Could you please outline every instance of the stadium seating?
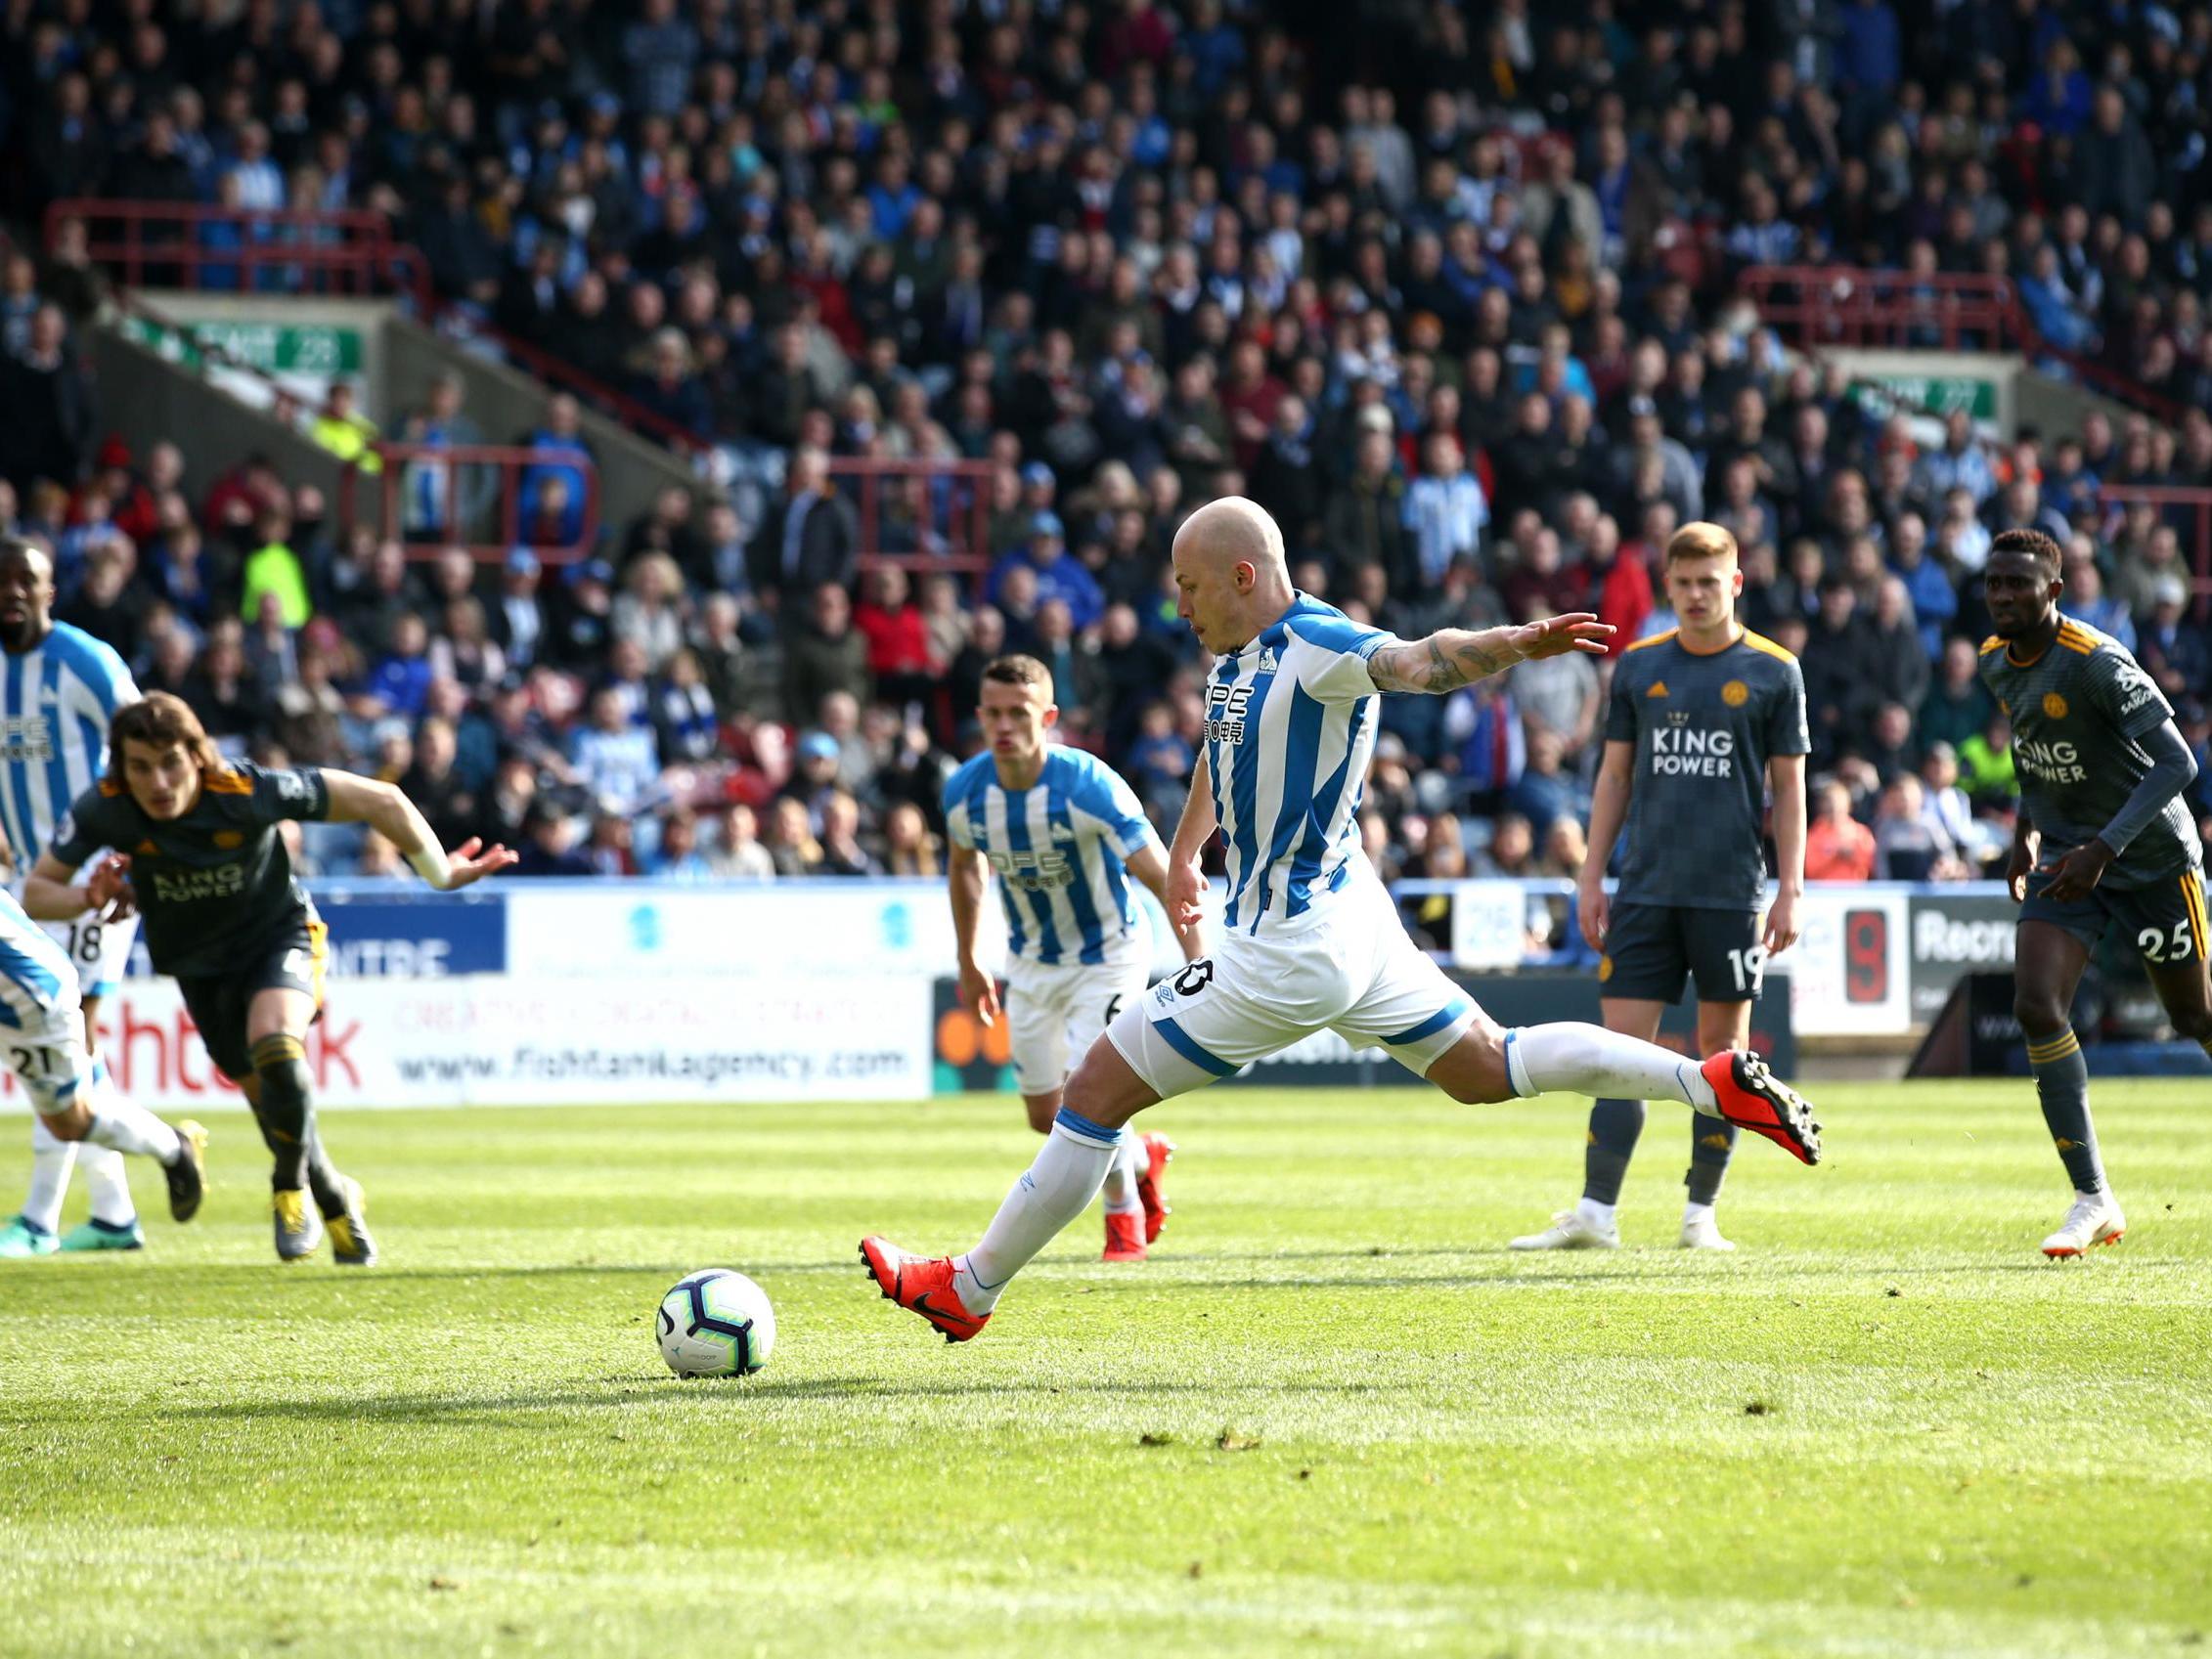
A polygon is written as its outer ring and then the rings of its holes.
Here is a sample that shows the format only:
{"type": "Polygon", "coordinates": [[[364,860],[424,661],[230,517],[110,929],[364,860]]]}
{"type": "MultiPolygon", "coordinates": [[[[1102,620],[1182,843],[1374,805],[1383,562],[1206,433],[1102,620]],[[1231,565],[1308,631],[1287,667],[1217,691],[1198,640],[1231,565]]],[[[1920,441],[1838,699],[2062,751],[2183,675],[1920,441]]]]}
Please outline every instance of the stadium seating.
{"type": "MultiPolygon", "coordinates": [[[[443,830],[519,841],[531,871],[692,874],[933,872],[939,778],[963,751],[981,663],[1020,647],[1052,669],[1069,739],[1100,750],[1170,814],[1201,725],[1197,657],[1163,583],[1179,516],[1218,493],[1252,494],[1282,520],[1303,587],[1401,632],[1587,605],[1633,636],[1666,625],[1655,554],[1674,523],[1713,517],[1746,546],[1747,621],[1801,653],[1816,712],[1816,768],[1874,837],[1814,837],[1826,876],[1967,877],[2003,842],[2009,779],[1962,639],[1983,632],[1973,575],[1995,530],[2035,524],[2068,548],[2069,609],[2136,645],[2206,754],[2212,552],[2212,231],[2202,43],[2139,18],[2133,54],[2107,56],[2104,13],[1981,6],[1683,7],[1671,22],[1555,27],[1511,8],[1485,33],[1446,3],[1359,22],[1265,4],[1012,10],[650,2],[642,8],[497,7],[451,30],[433,6],[381,4],[210,17],[162,3],[120,50],[79,10],[14,9],[0,24],[0,135],[14,237],[0,279],[0,522],[53,544],[66,618],[105,636],[238,749],[365,766],[404,782],[443,830]],[[358,279],[546,380],[548,419],[535,431],[482,433],[465,406],[275,412],[337,454],[393,440],[386,540],[256,459],[177,441],[138,455],[109,438],[79,349],[118,284],[287,295],[345,291],[358,279]],[[1868,398],[1836,354],[1874,348],[2018,353],[2079,421],[2043,431],[1868,398]],[[589,445],[556,409],[576,397],[698,460],[703,486],[629,522],[597,526],[589,445]],[[426,453],[487,441],[521,447],[492,558],[445,553],[492,457],[445,471],[426,453]],[[298,568],[311,614],[272,611],[248,566],[298,568]]],[[[1578,857],[1602,672],[1570,660],[1438,703],[1392,700],[1368,841],[1391,875],[1566,872],[1578,857]]],[[[324,857],[375,869],[388,851],[330,843],[324,857]]]]}

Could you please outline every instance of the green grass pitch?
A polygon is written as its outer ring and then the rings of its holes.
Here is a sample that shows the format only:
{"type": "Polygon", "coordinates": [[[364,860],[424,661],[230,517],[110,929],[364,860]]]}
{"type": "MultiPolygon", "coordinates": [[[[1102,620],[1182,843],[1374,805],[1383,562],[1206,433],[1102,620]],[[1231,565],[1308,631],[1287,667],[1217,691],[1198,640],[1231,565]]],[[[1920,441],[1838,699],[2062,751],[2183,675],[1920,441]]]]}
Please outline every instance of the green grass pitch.
{"type": "Polygon", "coordinates": [[[1579,1655],[2192,1654],[2212,1638],[2212,1142],[2198,1084],[2099,1084],[2100,1127],[2135,1230],[2086,1262],[2047,1264],[2034,1249],[2066,1194],[2026,1083],[1831,1087],[1822,1099],[1832,1159],[1816,1171],[1747,1140],[1722,1209],[1739,1256],[1690,1256],[1672,1247],[1688,1131],[1679,1108],[1655,1106],[1615,1254],[1517,1258],[1501,1246],[1578,1191],[1581,1103],[1464,1109],[1421,1091],[1211,1093],[1151,1114],[1179,1141],[1172,1224],[1144,1267],[1101,1266],[1093,1215],[1020,1281],[982,1339],[954,1348],[874,1295],[854,1253],[863,1230],[928,1248],[964,1246],[1032,1152],[1011,1098],[912,1106],[333,1114],[333,1152],[367,1182],[387,1266],[367,1275],[273,1261],[261,1200],[264,1156],[242,1114],[212,1116],[214,1194],[192,1228],[152,1221],[145,1254],[0,1264],[0,1653],[685,1654],[1579,1655]],[[653,1350],[652,1307],[682,1272],[713,1264],[752,1272],[778,1304],[779,1347],[748,1382],[678,1382],[653,1350]]]}

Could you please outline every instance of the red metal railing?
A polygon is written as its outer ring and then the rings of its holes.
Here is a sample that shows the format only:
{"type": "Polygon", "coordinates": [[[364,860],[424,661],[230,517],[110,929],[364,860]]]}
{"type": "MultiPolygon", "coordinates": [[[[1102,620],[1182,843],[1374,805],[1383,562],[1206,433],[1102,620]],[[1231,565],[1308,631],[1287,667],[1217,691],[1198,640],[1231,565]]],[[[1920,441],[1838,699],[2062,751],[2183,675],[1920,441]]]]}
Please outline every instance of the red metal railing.
{"type": "Polygon", "coordinates": [[[968,576],[978,594],[992,561],[989,535],[991,482],[995,469],[988,461],[834,458],[827,463],[833,484],[850,484],[861,524],[861,562],[863,568],[893,564],[917,575],[951,571],[968,576]],[[887,519],[884,486],[917,478],[929,481],[917,528],[945,545],[937,551],[919,546],[913,550],[885,551],[883,545],[887,519]]]}
{"type": "Polygon", "coordinates": [[[44,218],[47,245],[54,246],[63,222],[73,219],[84,223],[87,256],[134,286],[154,285],[246,293],[374,295],[403,291],[426,308],[432,298],[427,263],[416,248],[393,238],[385,215],[368,210],[246,210],[194,203],[68,198],[51,203],[44,218]]]}
{"type": "Polygon", "coordinates": [[[2123,373],[2040,336],[2010,279],[1988,274],[1915,274],[1903,271],[1845,266],[1751,266],[1738,276],[1739,289],[1758,306],[1762,319],[1801,348],[1920,349],[1995,352],[2012,350],[2057,361],[2084,384],[2173,422],[2183,414],[2172,401],[2123,373]]]}
{"type": "Polygon", "coordinates": [[[565,564],[582,560],[595,545],[599,515],[599,481],[597,466],[588,458],[516,445],[433,445],[381,441],[372,447],[378,465],[372,471],[359,458],[346,463],[340,477],[337,505],[342,534],[363,519],[363,494],[375,498],[375,523],[379,534],[399,539],[416,560],[433,560],[447,548],[459,546],[482,563],[503,561],[516,546],[527,546],[545,563],[565,564]],[[521,495],[526,477],[533,469],[582,476],[583,492],[576,534],[560,541],[533,540],[522,520],[521,495]],[[497,468],[496,539],[471,541],[470,534],[485,529],[481,504],[472,508],[466,498],[480,490],[481,469],[497,468]],[[413,490],[432,483],[433,513],[411,519],[407,504],[413,490]]]}
{"type": "Polygon", "coordinates": [[[1764,320],[1802,346],[1999,351],[2020,343],[2017,307],[2008,283],[1980,275],[1920,276],[1905,272],[1850,267],[1753,266],[1740,275],[1739,285],[1757,305],[1764,320]]]}
{"type": "Polygon", "coordinates": [[[50,251],[65,221],[84,222],[89,259],[114,272],[131,286],[157,285],[215,291],[370,295],[403,292],[425,323],[460,323],[472,337],[487,339],[535,377],[571,392],[583,403],[688,457],[705,447],[694,435],[620,392],[435,294],[426,259],[411,244],[397,239],[385,214],[369,210],[265,211],[125,199],[70,198],[52,203],[44,221],[50,251]],[[202,240],[220,236],[220,246],[202,240]]]}
{"type": "Polygon", "coordinates": [[[2120,484],[2101,486],[2099,501],[2107,509],[2106,542],[2119,529],[2118,520],[2133,504],[2155,507],[2162,521],[2174,525],[2195,573],[2191,581],[2195,621],[2201,625],[2212,612],[2212,489],[2120,484]],[[2193,533],[2185,533],[2179,520],[2190,522],[2193,533]]]}

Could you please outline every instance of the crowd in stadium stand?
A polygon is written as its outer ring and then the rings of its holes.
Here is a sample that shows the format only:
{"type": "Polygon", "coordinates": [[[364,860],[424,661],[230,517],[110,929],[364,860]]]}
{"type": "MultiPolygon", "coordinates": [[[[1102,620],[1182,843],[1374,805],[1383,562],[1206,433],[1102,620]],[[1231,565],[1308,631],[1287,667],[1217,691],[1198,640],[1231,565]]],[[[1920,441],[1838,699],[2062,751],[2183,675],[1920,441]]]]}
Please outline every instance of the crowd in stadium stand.
{"type": "MultiPolygon", "coordinates": [[[[1050,667],[1068,738],[1108,755],[1164,819],[1178,806],[1201,724],[1196,649],[1175,618],[1165,559],[1179,516],[1216,494],[1251,494],[1282,522],[1300,587],[1402,633],[1590,607],[1631,639],[1666,626],[1657,554],[1677,523],[1713,518],[1744,546],[1746,620],[1801,657],[1815,721],[1811,876],[1964,878],[2001,848],[2013,776],[2003,720],[1974,680],[1978,569],[1995,531],[2035,525],[2066,547],[2067,609],[2136,648],[2204,757],[2212,656],[2194,617],[2190,516],[2100,502],[2101,485],[2212,485],[2212,10],[1978,0],[1355,7],[767,1],[251,1],[232,11],[67,0],[0,16],[0,132],[19,216],[69,196],[383,209],[422,252],[444,298],[779,481],[756,503],[678,491],[571,568],[421,554],[453,504],[424,472],[406,543],[335,534],[328,502],[259,460],[106,439],[76,345],[100,290],[77,229],[0,265],[0,521],[52,543],[66,619],[98,633],[238,749],[363,765],[404,783],[441,831],[521,845],[525,871],[724,877],[935,870],[940,778],[963,752],[982,663],[1020,648],[1050,667]],[[1937,433],[1860,398],[1833,367],[1789,356],[1733,286],[1746,265],[1825,259],[2015,280],[2048,371],[2129,386],[2142,413],[1993,438],[1958,410],[1937,433]],[[859,518],[824,468],[829,456],[981,459],[995,467],[983,582],[862,567],[859,518]]],[[[1575,873],[1606,673],[1565,657],[1444,699],[1390,698],[1369,799],[1369,846],[1390,875],[1575,873]]],[[[455,381],[383,424],[413,439],[532,443],[527,517],[551,544],[576,523],[576,405],[557,393],[533,433],[480,433],[455,381]]],[[[882,549],[925,553],[947,545],[945,492],[918,481],[884,509],[882,549]]],[[[341,454],[370,432],[342,387],[301,425],[341,454]]]]}

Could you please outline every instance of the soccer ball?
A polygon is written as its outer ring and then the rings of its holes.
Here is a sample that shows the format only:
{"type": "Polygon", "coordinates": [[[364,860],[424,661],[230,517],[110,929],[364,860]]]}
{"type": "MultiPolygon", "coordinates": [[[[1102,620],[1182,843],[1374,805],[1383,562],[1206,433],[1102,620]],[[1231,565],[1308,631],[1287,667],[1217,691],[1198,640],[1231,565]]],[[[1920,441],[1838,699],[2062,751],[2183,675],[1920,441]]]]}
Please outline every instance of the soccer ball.
{"type": "Polygon", "coordinates": [[[685,1377],[711,1377],[753,1375],[768,1363],[775,1337],[775,1317],[769,1299],[759,1286],[742,1274],[727,1269],[706,1269],[688,1275],[662,1297],[656,1319],[659,1349],[671,1372],[685,1377]]]}

